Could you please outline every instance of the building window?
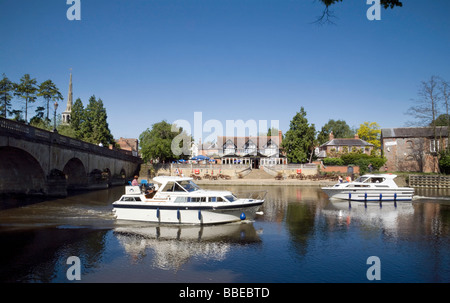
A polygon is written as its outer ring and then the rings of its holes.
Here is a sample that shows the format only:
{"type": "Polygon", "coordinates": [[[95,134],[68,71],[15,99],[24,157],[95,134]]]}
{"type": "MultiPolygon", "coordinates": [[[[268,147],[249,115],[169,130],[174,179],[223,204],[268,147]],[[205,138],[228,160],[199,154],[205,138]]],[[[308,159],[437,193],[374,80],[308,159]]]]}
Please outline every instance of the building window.
{"type": "Polygon", "coordinates": [[[406,148],[411,149],[415,148],[414,147],[414,144],[412,140],[408,140],[407,142],[406,140],[406,148]]]}
{"type": "Polygon", "coordinates": [[[434,139],[430,140],[430,151],[431,153],[435,153],[439,151],[439,140],[435,140],[434,139]]]}

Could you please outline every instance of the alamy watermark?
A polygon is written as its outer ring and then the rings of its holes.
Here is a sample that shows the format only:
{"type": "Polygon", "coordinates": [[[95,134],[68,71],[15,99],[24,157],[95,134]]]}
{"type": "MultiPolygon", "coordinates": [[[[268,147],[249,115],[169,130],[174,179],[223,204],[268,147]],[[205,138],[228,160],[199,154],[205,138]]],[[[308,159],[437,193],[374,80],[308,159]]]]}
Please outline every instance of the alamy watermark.
{"type": "Polygon", "coordinates": [[[367,270],[366,275],[367,279],[371,281],[376,280],[381,280],[381,262],[379,257],[375,256],[371,256],[367,259],[366,263],[367,265],[371,265],[367,270]]]}
{"type": "Polygon", "coordinates": [[[371,5],[367,11],[366,14],[367,19],[371,21],[376,20],[381,20],[381,9],[380,0],[367,0],[366,3],[367,5],[371,5]]]}
{"type": "Polygon", "coordinates": [[[71,256],[67,258],[66,264],[71,266],[67,269],[66,274],[66,278],[70,281],[79,280],[77,281],[81,280],[81,262],[79,257],[75,256],[71,256]]]}
{"type": "Polygon", "coordinates": [[[66,13],[66,15],[67,19],[71,21],[78,20],[78,21],[81,20],[81,0],[67,0],[66,3],[67,5],[71,5],[68,9],[66,13]]]}
{"type": "MultiPolygon", "coordinates": [[[[191,150],[191,134],[196,140],[200,139],[204,142],[217,142],[217,138],[222,136],[228,138],[237,137],[238,145],[242,146],[246,143],[243,141],[245,137],[255,137],[268,132],[268,120],[257,120],[250,119],[244,122],[243,120],[226,120],[225,127],[221,121],[215,119],[211,119],[203,122],[203,112],[194,112],[193,127],[189,121],[180,119],[173,122],[171,132],[179,132],[181,126],[183,132],[177,135],[172,141],[171,147],[173,154],[178,156],[182,154],[186,155],[190,155],[191,150]]],[[[279,120],[270,120],[270,129],[279,129],[279,120]]],[[[278,136],[278,134],[271,134],[274,136],[278,136]]]]}

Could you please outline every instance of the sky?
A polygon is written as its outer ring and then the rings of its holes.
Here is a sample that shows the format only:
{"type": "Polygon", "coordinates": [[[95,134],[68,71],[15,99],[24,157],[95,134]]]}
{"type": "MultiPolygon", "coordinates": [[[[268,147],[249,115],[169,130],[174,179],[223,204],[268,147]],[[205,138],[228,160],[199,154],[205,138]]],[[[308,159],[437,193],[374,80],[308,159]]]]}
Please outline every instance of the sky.
{"type": "Polygon", "coordinates": [[[54,82],[64,97],[58,113],[66,109],[70,70],[73,75],[73,98],[80,98],[85,106],[92,95],[101,98],[107,111],[109,127],[114,137],[136,138],[155,123],[165,120],[170,123],[181,120],[188,121],[195,139],[208,137],[207,120],[219,120],[225,131],[227,121],[256,121],[260,133],[265,122],[270,127],[272,119],[278,121],[279,127],[285,134],[294,115],[304,106],[309,123],[314,123],[317,131],[331,119],[346,121],[350,127],[358,128],[364,122],[377,122],[381,128],[402,127],[414,118],[405,114],[417,98],[421,83],[435,74],[450,82],[450,0],[403,0],[403,7],[381,10],[381,20],[368,20],[366,13],[372,5],[363,0],[346,0],[331,7],[334,16],[333,23],[320,24],[316,22],[325,7],[316,0],[81,0],[79,14],[82,20],[68,20],[67,11],[73,7],[64,0],[0,0],[0,72],[16,83],[27,72],[40,83],[48,79],[54,82]],[[201,113],[202,121],[194,121],[195,112],[201,113]]]}

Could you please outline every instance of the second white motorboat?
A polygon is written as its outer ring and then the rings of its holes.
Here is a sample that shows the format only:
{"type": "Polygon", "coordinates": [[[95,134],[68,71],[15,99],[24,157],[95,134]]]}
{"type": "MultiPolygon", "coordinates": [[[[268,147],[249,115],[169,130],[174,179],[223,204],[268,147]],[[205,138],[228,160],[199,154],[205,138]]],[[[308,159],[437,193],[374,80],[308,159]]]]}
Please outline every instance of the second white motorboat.
{"type": "Polygon", "coordinates": [[[397,176],[392,174],[369,174],[358,177],[354,182],[338,183],[331,187],[323,187],[322,190],[331,198],[342,199],[356,201],[411,201],[414,193],[414,189],[407,187],[399,187],[394,180],[397,176]]]}
{"type": "Polygon", "coordinates": [[[252,220],[263,203],[267,191],[252,192],[245,198],[237,198],[231,191],[222,191],[201,189],[198,185],[194,183],[192,178],[182,177],[174,177],[162,176],[153,178],[155,182],[161,184],[156,188],[146,189],[146,187],[132,186],[126,186],[126,193],[117,201],[113,203],[113,211],[117,219],[153,222],[160,223],[197,224],[213,224],[233,222],[247,219],[252,220]]]}

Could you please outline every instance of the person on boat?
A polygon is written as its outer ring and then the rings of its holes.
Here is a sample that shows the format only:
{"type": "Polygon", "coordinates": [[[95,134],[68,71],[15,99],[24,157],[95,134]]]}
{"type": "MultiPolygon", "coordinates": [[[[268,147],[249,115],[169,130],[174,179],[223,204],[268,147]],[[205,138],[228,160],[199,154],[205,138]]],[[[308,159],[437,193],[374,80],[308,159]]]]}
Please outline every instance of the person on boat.
{"type": "Polygon", "coordinates": [[[131,184],[133,186],[139,186],[138,177],[139,176],[135,175],[133,180],[131,184]]]}
{"type": "Polygon", "coordinates": [[[339,175],[338,179],[339,183],[343,183],[343,179],[341,175],[339,175]]]}
{"type": "Polygon", "coordinates": [[[351,176],[350,175],[346,177],[346,181],[349,183],[352,182],[351,176]]]}

